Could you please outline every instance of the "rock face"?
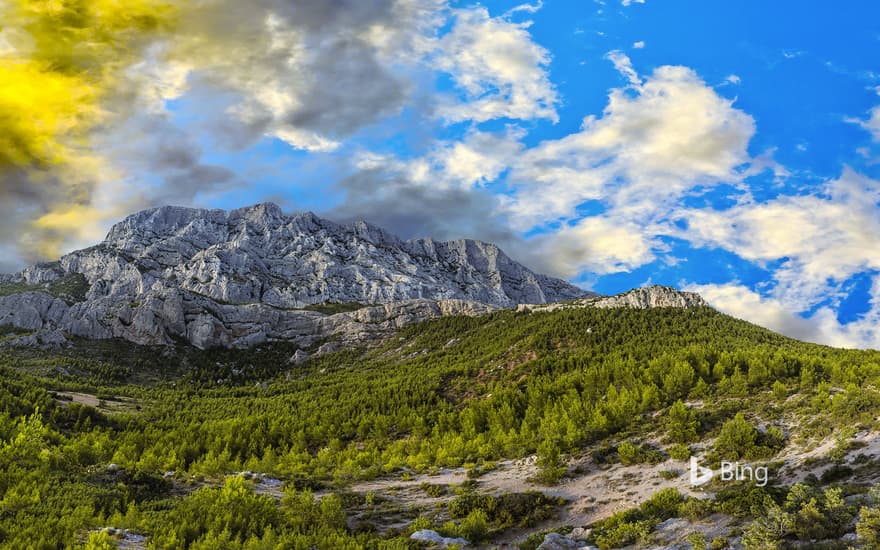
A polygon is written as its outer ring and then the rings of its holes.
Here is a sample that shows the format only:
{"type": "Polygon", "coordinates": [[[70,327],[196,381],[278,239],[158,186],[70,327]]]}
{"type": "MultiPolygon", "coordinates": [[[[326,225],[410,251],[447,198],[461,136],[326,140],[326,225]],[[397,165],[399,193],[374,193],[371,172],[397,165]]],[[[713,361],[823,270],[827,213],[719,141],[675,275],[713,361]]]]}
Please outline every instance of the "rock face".
{"type": "Polygon", "coordinates": [[[685,292],[669,287],[655,285],[647,287],[633,289],[625,293],[613,296],[598,298],[592,301],[592,307],[605,308],[626,307],[640,309],[669,307],[678,308],[686,308],[708,306],[704,299],[698,294],[690,292],[685,292]]]}
{"type": "Polygon", "coordinates": [[[32,266],[15,275],[0,277],[0,287],[31,290],[5,296],[0,291],[0,324],[38,332],[58,331],[92,340],[117,337],[141,344],[166,344],[182,340],[201,348],[217,346],[244,347],[275,340],[289,340],[307,345],[336,334],[344,341],[374,336],[427,318],[451,314],[474,315],[523,303],[539,304],[593,295],[563,281],[535,273],[509,258],[496,245],[470,240],[439,242],[428,239],[403,241],[377,227],[363,222],[342,226],[308,213],[288,217],[273,203],[230,211],[164,207],[140,212],[115,225],[101,244],[65,255],[57,262],[32,266]],[[303,309],[320,303],[365,305],[358,310],[332,314],[303,309]]]}
{"type": "Polygon", "coordinates": [[[670,307],[675,308],[688,308],[710,306],[698,293],[679,291],[670,287],[655,285],[646,287],[637,288],[624,293],[612,296],[591,297],[583,298],[564,303],[543,304],[545,305],[522,304],[517,307],[518,311],[534,312],[539,311],[554,311],[563,309],[589,307],[602,308],[628,308],[641,309],[670,307]]]}

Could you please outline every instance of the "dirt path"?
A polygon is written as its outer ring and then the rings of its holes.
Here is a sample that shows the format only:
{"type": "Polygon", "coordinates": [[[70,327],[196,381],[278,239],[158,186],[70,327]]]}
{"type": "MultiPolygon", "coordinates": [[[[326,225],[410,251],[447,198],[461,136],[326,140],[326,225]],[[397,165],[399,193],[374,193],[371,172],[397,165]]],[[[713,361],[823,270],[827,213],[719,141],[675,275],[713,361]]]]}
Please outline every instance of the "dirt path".
{"type": "Polygon", "coordinates": [[[59,404],[66,406],[70,403],[77,403],[93,407],[108,413],[135,412],[142,404],[132,398],[117,396],[110,398],[100,398],[96,395],[79,392],[59,391],[54,393],[59,404]]]}

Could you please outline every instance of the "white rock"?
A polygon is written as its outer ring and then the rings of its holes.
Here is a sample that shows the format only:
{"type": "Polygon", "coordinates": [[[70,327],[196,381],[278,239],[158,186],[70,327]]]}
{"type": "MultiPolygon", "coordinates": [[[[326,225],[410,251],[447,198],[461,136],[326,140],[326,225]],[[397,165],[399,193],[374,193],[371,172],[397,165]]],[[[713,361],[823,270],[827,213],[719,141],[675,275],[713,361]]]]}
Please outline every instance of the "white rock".
{"type": "Polygon", "coordinates": [[[465,547],[469,545],[469,543],[466,539],[460,538],[445,538],[435,531],[426,529],[414,532],[409,539],[436,544],[444,548],[453,545],[458,545],[461,547],[465,547]]]}
{"type": "Polygon", "coordinates": [[[542,543],[537,548],[537,550],[580,550],[583,546],[580,542],[556,533],[548,533],[545,537],[542,543]]]}
{"type": "Polygon", "coordinates": [[[288,361],[289,364],[301,364],[309,358],[309,354],[303,350],[298,349],[294,354],[288,361]]]}

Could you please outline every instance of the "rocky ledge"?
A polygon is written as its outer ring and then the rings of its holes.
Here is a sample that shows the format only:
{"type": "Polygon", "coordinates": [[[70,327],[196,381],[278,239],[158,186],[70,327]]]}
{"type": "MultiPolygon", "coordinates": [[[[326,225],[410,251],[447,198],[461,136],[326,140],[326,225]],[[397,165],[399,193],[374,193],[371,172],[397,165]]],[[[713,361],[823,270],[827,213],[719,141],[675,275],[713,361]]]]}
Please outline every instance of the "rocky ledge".
{"type": "Polygon", "coordinates": [[[516,311],[536,312],[588,307],[601,308],[632,308],[637,309],[660,308],[684,308],[703,307],[709,305],[698,293],[679,291],[671,287],[656,285],[634,289],[614,296],[589,297],[566,302],[547,304],[520,304],[516,311]]]}

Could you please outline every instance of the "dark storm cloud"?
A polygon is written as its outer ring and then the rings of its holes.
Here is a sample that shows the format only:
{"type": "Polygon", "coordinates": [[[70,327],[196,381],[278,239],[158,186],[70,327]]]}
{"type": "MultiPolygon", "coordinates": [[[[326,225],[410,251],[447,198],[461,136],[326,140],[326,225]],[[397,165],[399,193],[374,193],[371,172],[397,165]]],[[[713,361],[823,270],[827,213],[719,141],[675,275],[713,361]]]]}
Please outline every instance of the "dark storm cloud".
{"type": "Polygon", "coordinates": [[[315,54],[314,64],[320,67],[319,78],[315,79],[303,94],[309,100],[300,108],[295,110],[284,118],[284,122],[295,127],[310,129],[332,137],[343,137],[351,133],[402,106],[405,96],[403,85],[378,63],[374,55],[362,41],[343,39],[318,50],[315,54]]]}
{"type": "Polygon", "coordinates": [[[506,220],[498,211],[497,198],[484,190],[448,187],[434,188],[413,184],[401,177],[391,177],[379,170],[364,170],[337,184],[347,195],[342,204],[321,214],[329,219],[343,223],[364,220],[379,226],[404,239],[429,237],[439,240],[450,240],[464,238],[476,239],[496,244],[509,256],[536,271],[551,274],[553,265],[544,242],[538,247],[510,229],[506,220]]]}

